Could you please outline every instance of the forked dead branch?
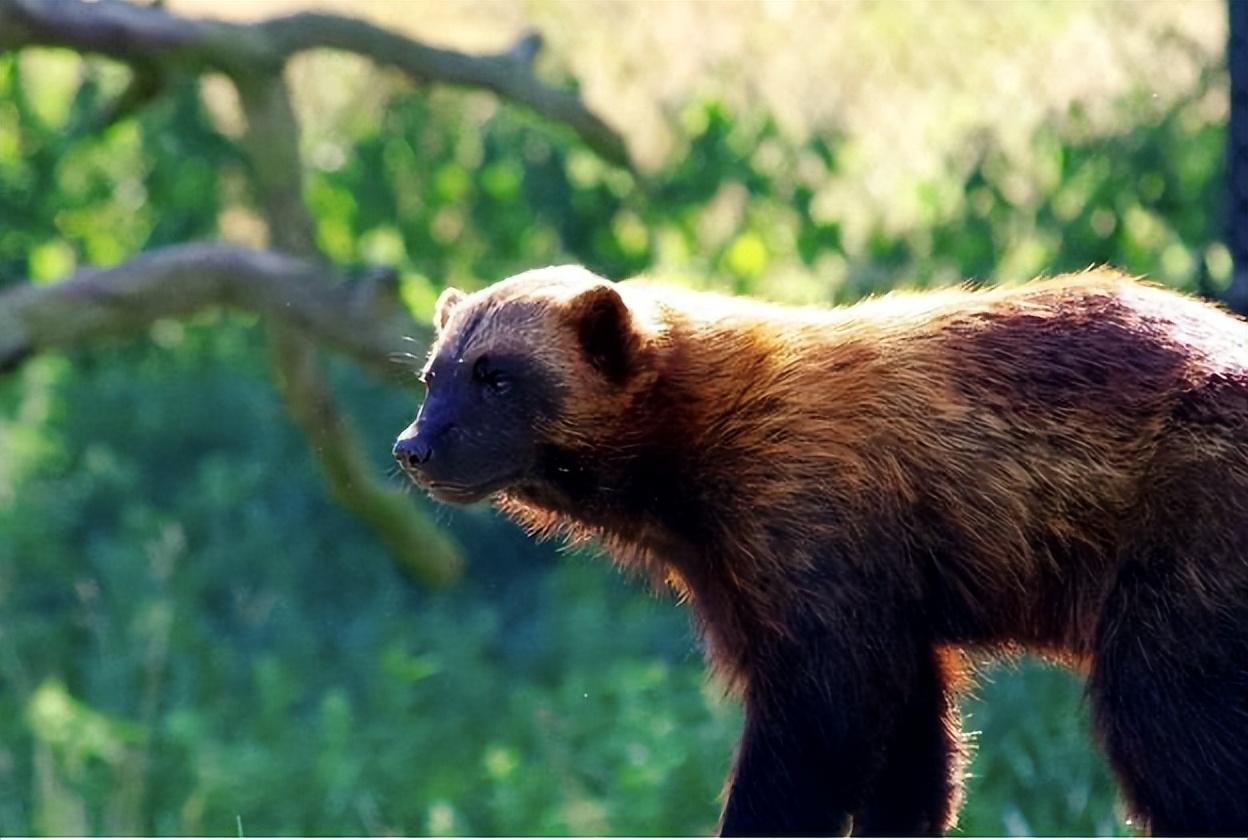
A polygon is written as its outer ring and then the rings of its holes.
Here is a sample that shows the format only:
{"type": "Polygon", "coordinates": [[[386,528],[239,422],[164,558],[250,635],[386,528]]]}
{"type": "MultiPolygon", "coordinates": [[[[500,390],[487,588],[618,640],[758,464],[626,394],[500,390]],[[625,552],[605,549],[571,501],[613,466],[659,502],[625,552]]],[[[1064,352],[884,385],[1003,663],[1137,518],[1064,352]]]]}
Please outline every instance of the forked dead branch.
{"type": "Polygon", "coordinates": [[[0,0],[0,51],[56,46],[122,61],[134,72],[129,86],[95,121],[100,127],[124,118],[162,94],[174,78],[223,72],[237,87],[248,124],[241,144],[251,160],[256,201],[263,210],[273,251],[253,251],[225,244],[194,243],[145,254],[108,269],[85,269],[58,283],[41,287],[21,282],[0,293],[0,372],[10,372],[40,352],[82,348],[113,337],[138,334],[160,318],[183,318],[206,308],[229,307],[257,312],[266,323],[275,382],[319,462],[330,494],[369,526],[406,570],[432,585],[454,580],[462,563],[458,547],[401,492],[384,481],[322,375],[317,352],[323,347],[344,353],[374,371],[395,376],[394,354],[422,351],[428,331],[409,317],[384,272],[368,281],[345,282],[319,251],[303,192],[303,167],[298,152],[299,128],[283,74],[290,56],[318,47],[351,52],[403,72],[411,81],[483,88],[570,128],[605,160],[630,166],[623,138],[572,94],[539,80],[532,67],[541,46],[540,36],[529,32],[500,54],[476,55],[430,46],[358,19],[331,14],[301,13],[246,24],[174,15],[160,9],[111,0],[0,0]]]}

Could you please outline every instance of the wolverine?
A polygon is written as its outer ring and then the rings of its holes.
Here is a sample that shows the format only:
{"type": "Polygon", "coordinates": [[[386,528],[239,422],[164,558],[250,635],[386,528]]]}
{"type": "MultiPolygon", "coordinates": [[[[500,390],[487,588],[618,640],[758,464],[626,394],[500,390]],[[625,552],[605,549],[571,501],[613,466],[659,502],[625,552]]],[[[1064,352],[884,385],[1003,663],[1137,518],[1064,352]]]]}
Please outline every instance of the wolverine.
{"type": "Polygon", "coordinates": [[[795,308],[668,287],[644,279],[613,283],[577,266],[531,270],[469,295],[448,288],[435,305],[436,338],[422,373],[428,397],[393,449],[404,471],[441,501],[468,503],[489,497],[533,533],[597,541],[621,566],[639,571],[691,603],[712,667],[742,699],[746,715],[719,825],[724,835],[929,835],[945,832],[956,820],[965,750],[954,696],[971,657],[1024,650],[1062,661],[1085,674],[1095,732],[1135,817],[1156,835],[1248,835],[1248,324],[1204,302],[1100,268],[1010,287],[891,294],[840,308],[795,308]]]}

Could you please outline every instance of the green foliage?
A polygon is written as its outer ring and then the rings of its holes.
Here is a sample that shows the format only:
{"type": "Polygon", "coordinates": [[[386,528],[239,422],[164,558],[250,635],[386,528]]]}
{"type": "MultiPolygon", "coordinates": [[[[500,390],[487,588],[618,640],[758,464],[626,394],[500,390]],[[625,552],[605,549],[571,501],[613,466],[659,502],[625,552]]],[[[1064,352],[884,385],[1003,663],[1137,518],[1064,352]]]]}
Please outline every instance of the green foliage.
{"type": "Polygon", "coordinates": [[[213,236],[223,196],[222,182],[242,165],[238,151],[207,123],[195,86],[184,85],[149,109],[142,120],[125,121],[102,132],[93,131],[93,121],[117,86],[114,75],[92,64],[79,84],[63,92],[62,107],[46,107],[59,99],[48,88],[48,77],[67,67],[72,77],[79,68],[80,59],[58,52],[40,52],[26,61],[0,54],[0,285],[26,277],[47,282],[82,264],[112,264],[142,249],[213,236]]]}
{"type": "MultiPolygon", "coordinates": [[[[740,715],[707,681],[684,612],[624,581],[602,560],[536,546],[485,509],[439,513],[472,557],[468,580],[452,593],[425,594],[400,575],[361,526],[326,502],[304,446],[273,394],[260,341],[248,318],[208,313],[185,325],[158,323],[149,339],[69,358],[41,358],[0,386],[0,833],[299,833],[702,833],[711,830],[740,715]]],[[[1216,219],[1222,128],[1204,104],[1215,77],[1176,103],[1126,102],[1107,131],[1076,110],[1038,136],[1024,161],[985,142],[930,182],[912,185],[913,219],[901,225],[836,193],[852,179],[841,136],[790,139],[767,116],[734,114],[717,102],[691,104],[680,117],[684,145],[644,182],[604,164],[570,137],[511,107],[481,108],[475,96],[414,91],[395,94],[378,122],[362,121],[308,176],[319,244],[338,261],[397,264],[411,305],[425,311],[445,283],[474,287],[532,265],[577,260],[614,277],[650,270],[702,285],[794,301],[845,301],[900,285],[1005,279],[1108,261],[1189,289],[1226,279],[1216,219]]],[[[118,80],[94,63],[79,77],[76,58],[41,54],[40,62],[70,62],[75,73],[34,73],[25,62],[0,55],[0,283],[52,280],[79,264],[115,261],[144,248],[216,234],[222,214],[252,200],[237,186],[246,173],[239,150],[213,126],[191,85],[102,133],[90,121],[118,80]]],[[[1091,751],[1076,679],[1030,665],[993,674],[968,704],[970,728],[982,730],[962,829],[987,834],[1122,832],[1104,765],[1091,751]]],[[[376,444],[378,469],[417,401],[334,365],[333,380],[376,444]]]]}

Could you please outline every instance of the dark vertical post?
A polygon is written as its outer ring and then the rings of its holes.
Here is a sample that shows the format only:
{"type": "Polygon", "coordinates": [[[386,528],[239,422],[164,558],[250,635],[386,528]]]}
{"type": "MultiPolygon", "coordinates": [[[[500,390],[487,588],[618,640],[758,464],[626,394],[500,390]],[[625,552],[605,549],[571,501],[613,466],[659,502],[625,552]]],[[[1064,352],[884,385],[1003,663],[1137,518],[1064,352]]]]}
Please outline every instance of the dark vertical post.
{"type": "Polygon", "coordinates": [[[1228,0],[1229,26],[1227,61],[1230,78],[1230,104],[1228,124],[1227,165],[1227,244],[1233,259],[1233,272],[1231,285],[1227,292],[1226,303],[1237,312],[1248,315],[1248,0],[1228,0]]]}

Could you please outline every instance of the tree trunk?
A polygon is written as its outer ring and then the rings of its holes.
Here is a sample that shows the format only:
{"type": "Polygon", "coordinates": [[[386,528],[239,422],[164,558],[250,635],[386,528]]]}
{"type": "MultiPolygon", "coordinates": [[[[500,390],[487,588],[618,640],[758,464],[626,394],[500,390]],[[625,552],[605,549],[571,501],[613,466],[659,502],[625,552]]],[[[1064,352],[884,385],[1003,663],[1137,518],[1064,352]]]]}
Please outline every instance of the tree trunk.
{"type": "Polygon", "coordinates": [[[1227,244],[1233,259],[1233,271],[1231,285],[1226,294],[1226,303],[1237,312],[1248,315],[1248,0],[1228,0],[1229,30],[1227,61],[1230,78],[1230,104],[1228,124],[1227,165],[1227,244]]]}

